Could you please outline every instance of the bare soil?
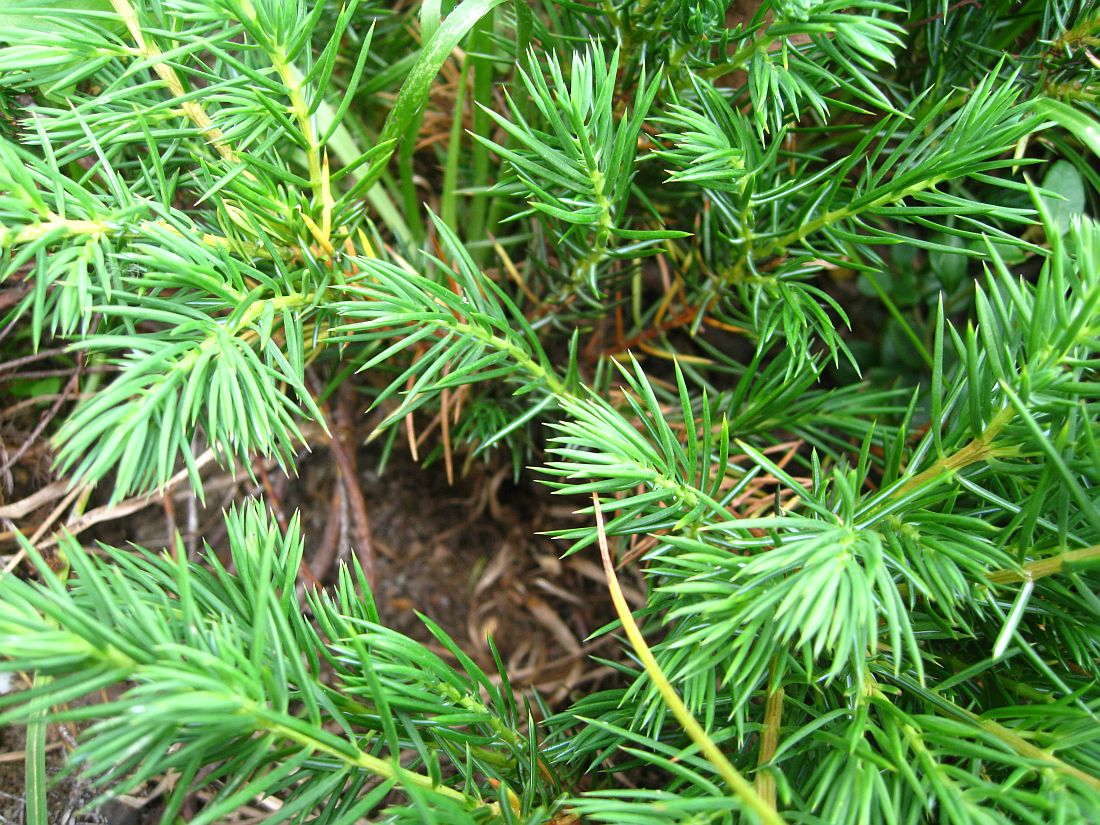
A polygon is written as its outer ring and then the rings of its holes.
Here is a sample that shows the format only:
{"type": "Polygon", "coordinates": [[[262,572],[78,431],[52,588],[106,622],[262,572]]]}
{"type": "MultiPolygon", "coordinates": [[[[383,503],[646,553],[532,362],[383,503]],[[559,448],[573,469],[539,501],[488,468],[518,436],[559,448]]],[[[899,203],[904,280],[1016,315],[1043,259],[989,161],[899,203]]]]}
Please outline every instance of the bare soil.
{"type": "MultiPolygon", "coordinates": [[[[559,558],[565,547],[538,532],[577,523],[571,509],[584,503],[556,499],[530,478],[514,484],[510,468],[476,463],[450,485],[440,465],[423,468],[398,447],[380,474],[378,449],[360,447],[355,454],[358,484],[369,520],[377,577],[374,595],[384,622],[446,655],[416,615],[421,612],[443,627],[487,672],[495,671],[486,638],[493,636],[515,687],[538,691],[551,707],[563,707],[579,687],[589,690],[610,675],[607,669],[594,666],[588,655],[604,646],[607,638],[586,644],[586,637],[612,618],[602,571],[589,555],[559,558]]],[[[152,548],[163,547],[176,529],[199,560],[205,543],[222,556],[226,546],[221,514],[226,506],[249,495],[262,495],[282,519],[299,510],[311,574],[299,581],[301,586],[331,585],[341,563],[362,552],[341,474],[331,451],[322,444],[300,457],[297,478],[285,479],[277,471],[260,473],[256,481],[217,471],[207,479],[207,503],[202,508],[184,487],[168,498],[124,517],[94,526],[79,536],[86,547],[98,540],[124,547],[128,542],[152,548]]],[[[50,825],[150,825],[159,821],[159,802],[168,788],[149,785],[139,797],[112,801],[100,809],[81,811],[98,793],[78,777],[68,777],[54,784],[49,794],[50,825]]],[[[23,729],[17,726],[0,727],[0,825],[23,825],[23,729]]],[[[49,730],[48,772],[56,776],[80,733],[71,726],[52,725],[49,730]]],[[[24,464],[8,503],[50,483],[49,471],[24,464]]],[[[25,532],[47,516],[49,505],[18,520],[25,532]]],[[[12,544],[0,544],[0,566],[11,558],[12,544]]],[[[353,433],[350,444],[362,443],[362,433],[353,433]]],[[[194,800],[191,809],[201,809],[201,800],[194,800]]]]}

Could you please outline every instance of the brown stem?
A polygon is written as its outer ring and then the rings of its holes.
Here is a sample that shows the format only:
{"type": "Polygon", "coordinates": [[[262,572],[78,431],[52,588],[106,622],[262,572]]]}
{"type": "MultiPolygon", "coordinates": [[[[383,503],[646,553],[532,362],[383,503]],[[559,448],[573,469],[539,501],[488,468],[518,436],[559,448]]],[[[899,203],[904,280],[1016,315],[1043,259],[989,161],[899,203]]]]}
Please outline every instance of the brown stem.
{"type": "Polygon", "coordinates": [[[769,681],[769,692],[765,707],[764,719],[760,743],[755,781],[756,789],[761,798],[771,807],[775,808],[777,791],[775,777],[765,766],[771,761],[777,751],[785,691],[778,677],[778,659],[773,659],[769,681]]]}
{"type": "Polygon", "coordinates": [[[338,482],[333,485],[330,507],[321,542],[311,556],[311,567],[317,579],[323,581],[332,566],[337,554],[337,548],[340,532],[341,513],[346,505],[346,499],[342,484],[338,482]]]}
{"type": "Polygon", "coordinates": [[[935,21],[946,18],[947,14],[967,6],[972,5],[980,9],[981,5],[980,0],[961,0],[961,2],[957,2],[948,7],[945,11],[904,25],[905,29],[914,29],[935,21]]]}
{"type": "Polygon", "coordinates": [[[56,347],[58,348],[45,349],[23,357],[12,359],[0,364],[0,370],[5,372],[14,370],[25,365],[66,353],[66,347],[56,347]]]}
{"type": "Polygon", "coordinates": [[[261,465],[257,467],[257,474],[263,487],[266,500],[268,506],[271,510],[275,517],[277,522],[284,533],[288,530],[289,523],[282,504],[281,497],[273,485],[269,474],[264,466],[261,465]]]}
{"type": "Polygon", "coordinates": [[[372,589],[377,585],[376,555],[374,550],[367,507],[358,479],[357,460],[354,449],[349,449],[344,440],[345,436],[354,444],[355,423],[354,394],[350,387],[346,385],[339,390],[336,423],[330,443],[330,447],[342,480],[350,511],[355,553],[372,589]]]}

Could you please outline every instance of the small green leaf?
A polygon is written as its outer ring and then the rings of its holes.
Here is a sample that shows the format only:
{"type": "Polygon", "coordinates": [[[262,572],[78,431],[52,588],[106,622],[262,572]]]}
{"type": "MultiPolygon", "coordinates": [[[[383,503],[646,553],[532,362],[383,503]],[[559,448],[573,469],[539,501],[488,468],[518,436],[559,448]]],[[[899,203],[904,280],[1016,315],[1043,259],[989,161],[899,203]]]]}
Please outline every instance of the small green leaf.
{"type": "MultiPolygon", "coordinates": [[[[932,272],[942,287],[949,293],[953,292],[962,282],[968,272],[968,260],[966,256],[961,254],[954,254],[938,249],[929,251],[929,262],[932,272]]],[[[936,238],[938,244],[961,249],[965,247],[965,241],[957,236],[951,235],[943,235],[936,238]]]]}
{"type": "MultiPolygon", "coordinates": [[[[34,714],[33,720],[28,722],[26,729],[25,764],[25,810],[24,819],[27,825],[48,825],[46,761],[45,763],[47,723],[45,711],[34,714]]],[[[35,687],[45,685],[51,681],[51,677],[43,674],[36,674],[35,687]]]]}
{"type": "Polygon", "coordinates": [[[15,380],[9,383],[8,392],[13,396],[24,398],[33,398],[48,395],[53,395],[59,392],[61,387],[61,379],[57,377],[47,377],[39,379],[23,380],[15,380]]]}
{"type": "Polygon", "coordinates": [[[1080,174],[1070,161],[1059,160],[1053,164],[1043,179],[1042,188],[1061,197],[1042,196],[1045,205],[1061,234],[1065,234],[1069,230],[1071,218],[1084,212],[1085,206],[1085,186],[1080,174]]]}

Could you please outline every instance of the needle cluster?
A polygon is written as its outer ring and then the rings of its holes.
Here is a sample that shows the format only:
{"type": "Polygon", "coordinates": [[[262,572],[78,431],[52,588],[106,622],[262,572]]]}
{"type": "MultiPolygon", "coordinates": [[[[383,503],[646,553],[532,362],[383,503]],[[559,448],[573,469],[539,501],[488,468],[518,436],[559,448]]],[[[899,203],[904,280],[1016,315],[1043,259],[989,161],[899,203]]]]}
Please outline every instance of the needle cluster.
{"type": "Polygon", "coordinates": [[[24,352],[57,339],[94,370],[54,438],[58,470],[119,500],[158,489],[183,468],[201,496],[199,453],[209,447],[224,468],[272,457],[290,472],[307,431],[325,432],[324,398],[349,381],[375,410],[386,455],[426,416],[443,417],[447,454],[504,455],[589,514],[589,525],[556,531],[568,553],[615,553],[645,581],[644,606],[600,632],[621,635],[617,685],[554,710],[483,669],[429,621],[444,657],[382,625],[361,570],[348,569],[328,593],[295,588],[303,547],[295,522],[283,531],[258,501],[226,514],[231,561],[61,542],[60,562],[24,545],[37,576],[0,575],[0,669],[34,674],[30,690],[0,696],[0,724],[61,719],[84,725],[70,764],[116,795],[166,773],[177,777],[163,819],[173,823],[189,792],[211,791],[194,823],[215,823],[258,796],[279,801],[268,822],[745,823],[1072,823],[1100,821],[1100,223],[1099,8],[1067,0],[975,3],[765,0],[756,8],[713,0],[425,0],[421,4],[284,0],[15,0],[0,9],[0,279],[17,297],[2,320],[24,352]],[[117,685],[113,701],[69,707],[71,700],[117,685]]]}

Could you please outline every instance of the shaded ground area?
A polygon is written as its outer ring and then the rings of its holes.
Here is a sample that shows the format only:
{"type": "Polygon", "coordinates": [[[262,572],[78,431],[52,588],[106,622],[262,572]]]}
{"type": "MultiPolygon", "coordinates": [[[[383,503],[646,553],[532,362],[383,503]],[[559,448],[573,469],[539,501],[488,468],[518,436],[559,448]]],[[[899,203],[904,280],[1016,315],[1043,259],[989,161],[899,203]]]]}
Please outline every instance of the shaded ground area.
{"type": "MultiPolygon", "coordinates": [[[[416,615],[419,610],[448,631],[465,650],[485,665],[492,665],[486,637],[492,634],[514,683],[537,687],[552,704],[559,704],[582,678],[591,678],[583,640],[612,617],[602,572],[592,559],[582,556],[558,559],[565,546],[536,533],[575,522],[572,510],[577,501],[554,500],[543,487],[527,481],[513,485],[510,467],[477,467],[449,486],[440,467],[422,469],[403,454],[395,454],[383,474],[377,472],[377,454],[364,449],[358,461],[360,485],[369,515],[377,568],[376,597],[384,623],[441,651],[416,615]]],[[[294,485],[283,506],[301,510],[307,547],[326,547],[325,533],[338,532],[336,559],[349,557],[355,536],[341,524],[338,484],[331,461],[321,453],[303,463],[300,482],[294,485]]],[[[332,565],[318,573],[327,583],[337,567],[332,565]]]]}
{"type": "MultiPolygon", "coordinates": [[[[79,779],[71,778],[54,784],[48,794],[47,821],[50,825],[144,825],[158,821],[160,810],[155,798],[146,805],[144,799],[118,799],[109,801],[95,810],[85,811],[81,810],[96,798],[98,791],[79,779]]],[[[16,726],[0,727],[0,825],[21,825],[25,822],[23,787],[24,783],[23,752],[25,741],[23,728],[16,726]]],[[[75,731],[72,727],[54,725],[49,732],[47,762],[47,772],[54,775],[61,769],[65,752],[72,744],[75,731]]]]}
{"type": "MultiPolygon", "coordinates": [[[[300,456],[298,478],[286,479],[277,469],[259,464],[256,480],[208,465],[206,506],[201,506],[183,483],[169,495],[110,508],[97,491],[75,515],[64,486],[48,470],[48,453],[39,450],[36,461],[22,461],[10,492],[1,503],[0,569],[18,560],[12,527],[31,535],[47,526],[41,545],[58,525],[85,527],[79,537],[86,547],[97,541],[161,548],[177,529],[190,555],[200,559],[204,541],[220,554],[226,549],[221,510],[248,495],[263,495],[281,519],[300,511],[309,571],[302,571],[299,587],[324,586],[333,580],[341,563],[363,554],[354,511],[356,494],[365,506],[376,569],[376,597],[384,622],[445,654],[416,615],[420,611],[441,626],[490,673],[495,671],[486,638],[491,633],[515,686],[535,690],[553,707],[563,707],[577,688],[591,689],[611,674],[588,659],[591,652],[609,652],[610,636],[585,644],[587,636],[612,618],[602,571],[589,553],[560,560],[564,545],[537,533],[577,522],[571,511],[584,502],[556,498],[529,478],[514,484],[510,467],[473,464],[450,485],[441,465],[423,468],[398,446],[383,473],[378,473],[379,449],[361,446],[366,428],[338,436],[353,452],[358,491],[349,496],[331,445],[322,440],[300,456]],[[37,493],[42,503],[23,513],[17,505],[37,493]],[[89,513],[101,520],[88,526],[89,513]]],[[[158,802],[172,786],[151,784],[137,797],[97,811],[76,813],[97,794],[79,779],[65,779],[50,792],[50,824],[56,825],[143,825],[158,821],[158,802]]],[[[0,825],[23,825],[23,730],[17,726],[0,728],[0,825]]],[[[56,774],[79,733],[73,726],[52,725],[49,731],[48,771],[56,774]]],[[[264,811],[245,807],[236,822],[262,821],[264,811]]],[[[201,810],[201,799],[195,799],[191,811],[201,810]]],[[[25,686],[17,675],[12,688],[25,686]]],[[[8,430],[8,445],[18,436],[8,430]]]]}

